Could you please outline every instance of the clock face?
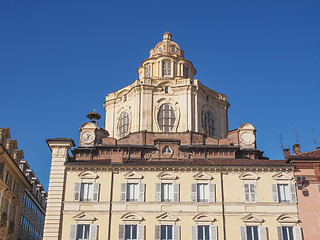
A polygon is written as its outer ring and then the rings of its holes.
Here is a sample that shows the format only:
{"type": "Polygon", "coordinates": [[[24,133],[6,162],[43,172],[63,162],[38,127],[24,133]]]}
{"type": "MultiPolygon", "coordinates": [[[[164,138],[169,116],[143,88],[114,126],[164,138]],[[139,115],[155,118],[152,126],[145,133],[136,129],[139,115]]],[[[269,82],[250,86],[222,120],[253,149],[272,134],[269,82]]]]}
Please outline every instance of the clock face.
{"type": "Polygon", "coordinates": [[[255,137],[253,133],[251,132],[244,132],[241,136],[240,138],[241,142],[247,145],[250,145],[254,143],[255,141],[255,137]]]}
{"type": "Polygon", "coordinates": [[[85,143],[86,144],[92,143],[95,139],[95,133],[91,131],[86,131],[82,133],[81,136],[81,141],[85,143]]]}

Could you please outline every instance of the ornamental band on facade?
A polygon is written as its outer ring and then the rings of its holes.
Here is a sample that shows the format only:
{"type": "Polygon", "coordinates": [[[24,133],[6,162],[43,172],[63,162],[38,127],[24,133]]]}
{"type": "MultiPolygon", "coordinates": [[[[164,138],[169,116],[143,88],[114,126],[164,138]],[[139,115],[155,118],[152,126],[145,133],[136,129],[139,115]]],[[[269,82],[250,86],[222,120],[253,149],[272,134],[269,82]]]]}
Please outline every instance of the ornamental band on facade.
{"type": "Polygon", "coordinates": [[[293,165],[287,163],[283,160],[268,160],[256,146],[256,130],[251,124],[245,123],[233,130],[228,130],[228,112],[229,104],[225,95],[211,90],[194,78],[196,71],[191,62],[184,58],[184,52],[172,39],[172,34],[165,32],[162,40],[150,52],[150,57],[142,62],[138,70],[139,78],[130,85],[108,95],[104,103],[105,111],[105,124],[103,129],[98,126],[97,121],[101,116],[96,113],[87,114],[91,121],[83,124],[80,129],[80,144],[76,148],[72,139],[62,138],[46,139],[52,153],[52,160],[44,235],[45,240],[79,240],[116,239],[159,240],[165,239],[198,240],[202,239],[215,240],[220,239],[299,240],[303,238],[298,216],[297,199],[293,165]],[[72,148],[70,156],[67,151],[72,148]]]}

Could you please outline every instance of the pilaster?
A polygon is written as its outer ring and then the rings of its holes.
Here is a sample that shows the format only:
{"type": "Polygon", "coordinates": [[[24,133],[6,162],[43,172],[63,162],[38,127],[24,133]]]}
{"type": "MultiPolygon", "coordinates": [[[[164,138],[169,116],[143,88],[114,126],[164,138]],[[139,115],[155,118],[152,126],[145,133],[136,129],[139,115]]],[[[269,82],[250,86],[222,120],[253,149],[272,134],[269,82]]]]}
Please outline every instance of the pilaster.
{"type": "Polygon", "coordinates": [[[49,186],[47,204],[45,221],[44,230],[44,240],[61,240],[62,216],[64,194],[65,174],[65,163],[68,157],[68,150],[75,145],[73,139],[59,138],[54,139],[48,139],[46,140],[52,152],[52,159],[49,186]]]}

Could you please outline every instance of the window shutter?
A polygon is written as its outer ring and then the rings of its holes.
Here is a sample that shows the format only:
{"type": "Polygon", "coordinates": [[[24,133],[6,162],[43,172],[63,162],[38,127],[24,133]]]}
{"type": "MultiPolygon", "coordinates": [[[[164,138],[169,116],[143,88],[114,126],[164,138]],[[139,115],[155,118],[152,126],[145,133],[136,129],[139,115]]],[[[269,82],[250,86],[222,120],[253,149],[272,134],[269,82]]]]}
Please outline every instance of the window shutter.
{"type": "Polygon", "coordinates": [[[155,225],[155,240],[160,240],[161,238],[161,225],[155,225]]]}
{"type": "Polygon", "coordinates": [[[74,201],[80,201],[80,193],[81,183],[75,183],[74,194],[74,201]]]}
{"type": "Polygon", "coordinates": [[[247,184],[243,183],[243,190],[244,202],[249,202],[250,201],[249,194],[249,184],[247,184]]]}
{"type": "Polygon", "coordinates": [[[173,186],[173,192],[174,190],[173,198],[173,202],[179,202],[179,194],[180,196],[179,191],[179,187],[180,189],[179,183],[174,183],[173,186]]]}
{"type": "Polygon", "coordinates": [[[70,233],[70,240],[76,240],[76,235],[77,225],[75,224],[71,224],[70,233]]]}
{"type": "Polygon", "coordinates": [[[161,202],[161,183],[155,183],[155,201],[157,202],[161,202]]]}
{"type": "Polygon", "coordinates": [[[209,202],[214,202],[216,201],[215,194],[215,189],[216,187],[214,183],[209,183],[209,202]]]}
{"type": "Polygon", "coordinates": [[[301,227],[299,226],[294,226],[293,228],[293,232],[294,240],[302,240],[302,238],[301,227]]]}
{"type": "Polygon", "coordinates": [[[218,233],[218,227],[213,225],[211,225],[209,226],[210,234],[210,240],[218,240],[218,235],[217,237],[218,233]]]}
{"type": "Polygon", "coordinates": [[[197,202],[197,185],[196,183],[192,183],[191,186],[191,198],[192,202],[197,202]]]}
{"type": "Polygon", "coordinates": [[[126,201],[127,187],[127,183],[121,183],[121,193],[120,200],[121,202],[125,202],[126,201]]]}
{"type": "Polygon", "coordinates": [[[246,231],[246,226],[240,226],[240,234],[241,240],[247,240],[246,231]]]}
{"type": "Polygon", "coordinates": [[[145,183],[139,183],[139,197],[138,201],[140,202],[144,202],[145,200],[145,183]]]}
{"type": "Polygon", "coordinates": [[[191,226],[192,236],[192,240],[198,240],[197,234],[198,236],[197,231],[197,225],[193,225],[191,226]]]}
{"type": "Polygon", "coordinates": [[[173,228],[173,240],[180,240],[180,226],[176,225],[174,225],[173,228]]]}
{"type": "Polygon", "coordinates": [[[96,203],[99,199],[99,194],[100,184],[98,183],[93,183],[93,201],[96,201],[96,203]]]}
{"type": "Polygon", "coordinates": [[[0,179],[4,180],[3,179],[4,173],[3,175],[4,172],[5,164],[6,163],[2,162],[0,164],[0,179]]]}
{"type": "Polygon", "coordinates": [[[137,226],[137,240],[144,240],[145,238],[145,230],[144,225],[140,224],[137,226]]]}
{"type": "Polygon", "coordinates": [[[98,225],[96,224],[91,224],[90,227],[89,240],[97,240],[98,229],[98,225]]]}
{"type": "Polygon", "coordinates": [[[277,232],[278,240],[283,240],[283,239],[282,227],[281,226],[277,226],[277,232]]]}
{"type": "Polygon", "coordinates": [[[267,232],[266,227],[262,226],[258,226],[258,236],[259,240],[267,240],[267,232]]]}
{"type": "Polygon", "coordinates": [[[125,236],[125,225],[121,224],[119,226],[119,238],[117,239],[121,240],[124,240],[125,236]]]}
{"type": "Polygon", "coordinates": [[[278,203],[279,202],[278,193],[277,184],[272,184],[272,193],[273,201],[274,203],[278,203]]]}
{"type": "Polygon", "coordinates": [[[290,184],[291,199],[292,204],[293,203],[297,203],[296,188],[295,184],[290,184]]]}
{"type": "Polygon", "coordinates": [[[253,202],[257,202],[257,187],[255,183],[253,187],[254,191],[254,196],[253,194],[254,197],[253,202]]]}

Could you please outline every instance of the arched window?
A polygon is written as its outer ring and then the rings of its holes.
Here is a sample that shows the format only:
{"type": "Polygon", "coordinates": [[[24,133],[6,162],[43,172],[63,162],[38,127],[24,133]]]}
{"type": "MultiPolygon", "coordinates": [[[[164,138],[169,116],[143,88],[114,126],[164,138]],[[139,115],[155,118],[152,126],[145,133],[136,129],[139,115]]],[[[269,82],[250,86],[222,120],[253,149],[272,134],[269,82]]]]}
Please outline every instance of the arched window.
{"type": "Polygon", "coordinates": [[[165,154],[171,154],[172,152],[171,148],[167,146],[166,146],[162,149],[162,153],[165,154]]]}
{"type": "Polygon", "coordinates": [[[167,76],[171,76],[171,62],[169,61],[163,61],[162,64],[162,69],[163,77],[167,76]]]}
{"type": "Polygon", "coordinates": [[[119,118],[118,125],[118,130],[119,138],[123,138],[124,137],[128,134],[129,124],[129,115],[127,111],[123,111],[125,112],[122,112],[119,118]]]}
{"type": "Polygon", "coordinates": [[[213,116],[211,112],[208,111],[203,114],[203,126],[204,130],[208,137],[214,137],[215,132],[214,121],[213,116]]]}
{"type": "Polygon", "coordinates": [[[176,117],[174,111],[174,110],[171,105],[172,104],[162,104],[160,108],[158,114],[158,123],[161,131],[165,132],[169,132],[173,129],[176,117]]]}
{"type": "Polygon", "coordinates": [[[146,77],[150,77],[151,75],[151,65],[149,64],[145,66],[144,71],[144,76],[146,77]]]}

